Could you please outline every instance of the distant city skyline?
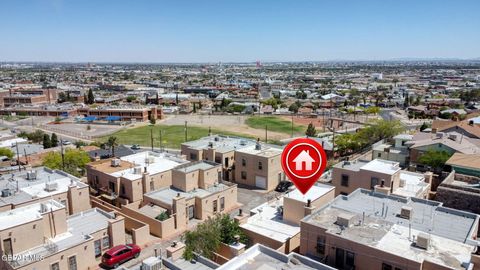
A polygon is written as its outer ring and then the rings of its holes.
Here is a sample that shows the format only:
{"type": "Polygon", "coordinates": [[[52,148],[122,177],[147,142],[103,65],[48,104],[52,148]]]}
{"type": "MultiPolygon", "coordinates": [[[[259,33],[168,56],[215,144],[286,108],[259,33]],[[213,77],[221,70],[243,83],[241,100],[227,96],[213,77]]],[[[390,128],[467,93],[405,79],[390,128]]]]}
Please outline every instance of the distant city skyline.
{"type": "Polygon", "coordinates": [[[15,1],[6,0],[0,2],[0,15],[3,21],[0,31],[0,61],[23,62],[192,63],[233,62],[271,62],[391,60],[443,59],[480,59],[480,15],[480,1],[472,0],[451,1],[415,0],[395,1],[366,0],[330,1],[252,1],[173,1],[97,1],[37,0],[15,1]]]}

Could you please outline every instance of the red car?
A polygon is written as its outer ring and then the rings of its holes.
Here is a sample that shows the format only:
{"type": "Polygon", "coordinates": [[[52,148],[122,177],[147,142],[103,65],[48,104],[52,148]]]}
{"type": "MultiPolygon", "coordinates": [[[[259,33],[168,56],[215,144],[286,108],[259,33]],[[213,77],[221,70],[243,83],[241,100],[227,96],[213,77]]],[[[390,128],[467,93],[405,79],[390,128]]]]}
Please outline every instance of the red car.
{"type": "Polygon", "coordinates": [[[122,263],[129,260],[133,258],[137,258],[141,252],[141,248],[134,244],[128,244],[126,245],[119,245],[112,248],[105,252],[102,257],[102,263],[104,266],[116,268],[122,263]]]}

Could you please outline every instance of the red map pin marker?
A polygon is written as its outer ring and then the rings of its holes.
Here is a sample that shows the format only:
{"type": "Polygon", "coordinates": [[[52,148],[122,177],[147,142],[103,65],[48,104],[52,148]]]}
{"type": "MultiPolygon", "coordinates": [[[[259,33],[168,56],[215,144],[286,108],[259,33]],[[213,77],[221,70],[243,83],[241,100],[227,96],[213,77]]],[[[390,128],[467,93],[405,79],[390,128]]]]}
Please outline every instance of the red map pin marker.
{"type": "Polygon", "coordinates": [[[284,171],[287,176],[303,194],[307,193],[308,191],[320,177],[326,168],[327,160],[325,152],[322,147],[317,141],[307,138],[300,138],[292,141],[286,146],[282,153],[282,166],[284,171]]]}

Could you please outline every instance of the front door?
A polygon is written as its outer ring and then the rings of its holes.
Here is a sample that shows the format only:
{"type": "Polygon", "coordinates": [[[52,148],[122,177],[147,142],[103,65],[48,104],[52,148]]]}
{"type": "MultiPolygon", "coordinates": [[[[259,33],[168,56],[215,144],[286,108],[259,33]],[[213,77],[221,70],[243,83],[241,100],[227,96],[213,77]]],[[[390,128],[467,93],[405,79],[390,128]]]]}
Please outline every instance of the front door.
{"type": "Polygon", "coordinates": [[[5,255],[11,255],[13,254],[11,238],[7,238],[9,239],[4,239],[3,242],[3,250],[5,255]]]}
{"type": "Polygon", "coordinates": [[[194,218],[194,206],[192,205],[188,207],[188,219],[190,220],[194,218]]]}

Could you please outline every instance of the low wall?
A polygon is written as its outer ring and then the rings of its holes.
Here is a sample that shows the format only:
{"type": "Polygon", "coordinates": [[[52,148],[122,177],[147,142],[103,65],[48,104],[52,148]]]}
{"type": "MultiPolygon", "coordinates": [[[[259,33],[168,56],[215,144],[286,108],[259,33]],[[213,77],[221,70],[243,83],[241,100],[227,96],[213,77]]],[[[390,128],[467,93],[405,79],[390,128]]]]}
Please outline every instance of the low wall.
{"type": "Polygon", "coordinates": [[[160,221],[154,218],[145,215],[139,212],[138,209],[140,204],[137,202],[131,204],[122,206],[122,212],[144,223],[149,225],[150,233],[158,237],[163,238],[168,237],[172,235],[176,232],[175,225],[175,220],[174,215],[164,221],[160,221]]]}
{"type": "Polygon", "coordinates": [[[109,212],[113,212],[116,214],[124,217],[125,229],[132,233],[133,243],[142,246],[149,242],[150,236],[150,225],[139,220],[131,216],[127,213],[121,209],[99,199],[94,197],[90,196],[90,200],[93,207],[97,207],[105,211],[109,212]]]}

